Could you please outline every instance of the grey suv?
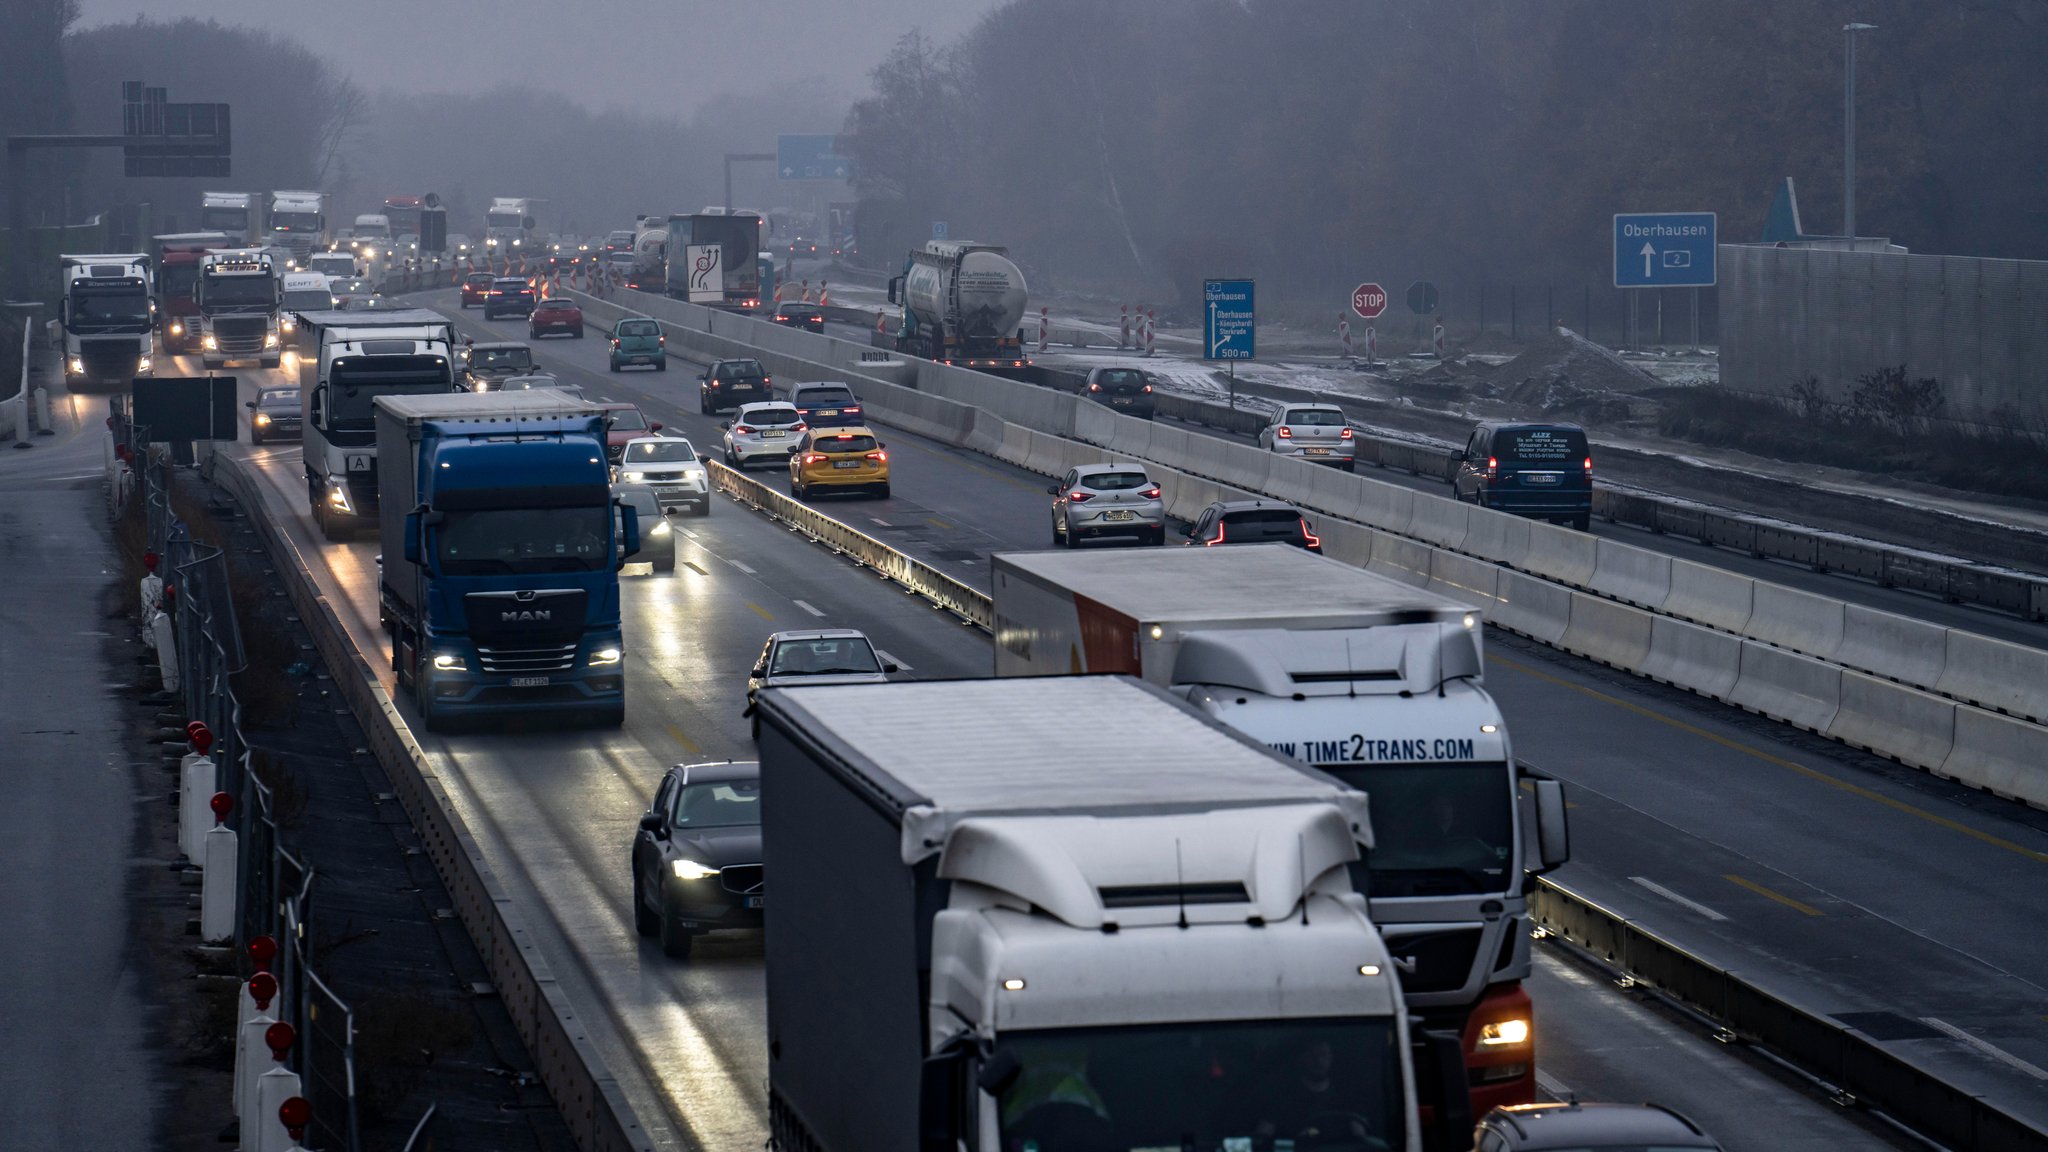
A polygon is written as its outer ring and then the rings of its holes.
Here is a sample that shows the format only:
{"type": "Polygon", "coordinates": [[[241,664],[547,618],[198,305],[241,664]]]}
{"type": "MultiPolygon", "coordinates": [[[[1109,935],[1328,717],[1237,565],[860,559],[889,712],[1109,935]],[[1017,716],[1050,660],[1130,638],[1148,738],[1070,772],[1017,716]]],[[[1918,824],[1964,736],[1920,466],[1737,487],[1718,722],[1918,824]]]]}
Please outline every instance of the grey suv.
{"type": "Polygon", "coordinates": [[[772,396],[772,380],[758,360],[747,358],[715,361],[700,377],[700,409],[703,414],[708,415],[735,408],[745,403],[769,400],[772,396]]]}

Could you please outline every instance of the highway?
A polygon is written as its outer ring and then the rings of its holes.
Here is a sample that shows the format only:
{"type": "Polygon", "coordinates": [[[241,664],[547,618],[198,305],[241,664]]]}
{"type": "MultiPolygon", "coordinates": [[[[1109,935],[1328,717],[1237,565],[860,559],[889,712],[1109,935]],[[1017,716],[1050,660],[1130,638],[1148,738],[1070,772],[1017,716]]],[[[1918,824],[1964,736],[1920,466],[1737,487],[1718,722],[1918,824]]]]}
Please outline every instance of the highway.
{"type": "MultiPolygon", "coordinates": [[[[1924,1024],[1934,1038],[1904,1039],[2017,1102],[2042,1086],[2007,1060],[2048,1064],[2048,1031],[2038,1014],[2048,970],[2023,929],[2043,912],[2048,820],[1774,724],[1496,633],[1489,684],[1506,709],[1522,757],[1572,784],[1575,856],[1563,882],[1745,972],[1798,987],[1828,1011],[1888,1011],[1942,1021],[1978,1042],[1924,1024]]],[[[485,853],[543,936],[542,948],[577,1004],[591,1005],[604,1053],[643,1117],[673,1148],[757,1146],[766,1124],[759,940],[712,936],[688,964],[673,964],[631,933],[624,848],[660,768],[678,760],[747,755],[743,672],[769,630],[820,623],[861,626],[916,677],[986,675],[990,650],[981,635],[724,499],[709,518],[676,520],[687,533],[676,575],[628,580],[629,722],[620,733],[539,731],[426,737],[485,853]]],[[[1558,1083],[1590,1098],[1654,1098],[1695,1114],[1736,1147],[1852,1147],[1882,1142],[1877,1130],[1645,1007],[1634,1005],[1545,950],[1536,982],[1545,1067],[1558,1083]]],[[[1046,479],[946,446],[888,430],[896,494],[888,501],[824,501],[826,511],[985,588],[988,553],[1047,543],[1046,479]]],[[[372,593],[374,544],[323,545],[309,532],[295,447],[242,449],[266,479],[266,513],[287,525],[365,652],[382,652],[372,593]]],[[[543,365],[596,396],[632,401],[713,452],[715,422],[696,413],[694,372],[606,374],[602,339],[548,340],[536,348],[543,365]]],[[[470,315],[460,322],[479,337],[520,338],[517,321],[485,325],[470,315]]],[[[451,292],[422,298],[458,317],[451,292]]]]}

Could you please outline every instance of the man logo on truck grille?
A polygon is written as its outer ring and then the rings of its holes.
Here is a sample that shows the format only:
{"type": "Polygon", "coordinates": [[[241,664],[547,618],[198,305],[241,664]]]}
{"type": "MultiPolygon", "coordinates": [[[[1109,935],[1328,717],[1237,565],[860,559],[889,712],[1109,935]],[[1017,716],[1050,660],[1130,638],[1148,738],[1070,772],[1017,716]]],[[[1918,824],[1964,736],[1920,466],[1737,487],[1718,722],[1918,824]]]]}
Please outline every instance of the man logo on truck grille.
{"type": "Polygon", "coordinates": [[[501,622],[549,622],[552,618],[552,610],[514,610],[501,612],[501,622]]]}

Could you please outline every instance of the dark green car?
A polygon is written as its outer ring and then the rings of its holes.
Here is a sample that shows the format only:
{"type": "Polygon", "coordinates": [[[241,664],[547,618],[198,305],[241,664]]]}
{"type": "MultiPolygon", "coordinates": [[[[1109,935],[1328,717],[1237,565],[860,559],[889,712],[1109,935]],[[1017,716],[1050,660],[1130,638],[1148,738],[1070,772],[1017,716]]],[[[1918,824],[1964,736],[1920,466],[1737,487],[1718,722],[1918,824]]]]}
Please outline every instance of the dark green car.
{"type": "Polygon", "coordinates": [[[609,370],[616,373],[629,365],[647,365],[658,371],[666,371],[665,338],[657,321],[644,318],[629,318],[618,321],[613,332],[609,357],[609,370]]]}

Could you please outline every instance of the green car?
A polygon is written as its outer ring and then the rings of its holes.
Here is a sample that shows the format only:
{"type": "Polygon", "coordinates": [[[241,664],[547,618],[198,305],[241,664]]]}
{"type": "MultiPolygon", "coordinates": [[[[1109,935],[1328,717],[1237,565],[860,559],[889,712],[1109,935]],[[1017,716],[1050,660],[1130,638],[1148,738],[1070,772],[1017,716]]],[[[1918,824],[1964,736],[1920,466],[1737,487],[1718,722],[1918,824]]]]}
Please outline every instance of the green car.
{"type": "Polygon", "coordinates": [[[626,365],[647,365],[658,371],[666,371],[665,339],[656,320],[643,318],[631,318],[618,321],[613,331],[609,356],[609,370],[617,373],[626,365]]]}

